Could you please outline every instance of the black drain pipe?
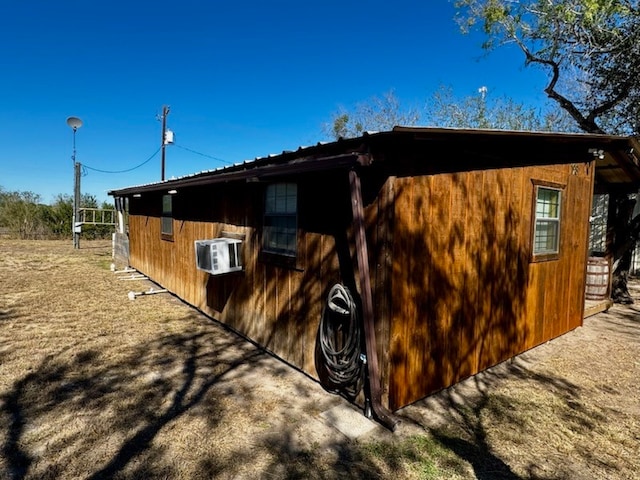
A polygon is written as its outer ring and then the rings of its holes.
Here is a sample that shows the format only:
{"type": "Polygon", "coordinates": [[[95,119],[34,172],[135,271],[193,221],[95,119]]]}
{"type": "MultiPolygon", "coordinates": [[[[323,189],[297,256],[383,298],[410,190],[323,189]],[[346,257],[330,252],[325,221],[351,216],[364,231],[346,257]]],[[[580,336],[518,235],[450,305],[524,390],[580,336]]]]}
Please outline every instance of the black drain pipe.
{"type": "Polygon", "coordinates": [[[367,373],[366,377],[371,397],[371,405],[376,420],[393,432],[400,420],[381,403],[381,391],[374,324],[373,317],[374,317],[367,246],[362,201],[360,178],[355,170],[350,170],[349,177],[354,228],[361,295],[363,315],[363,326],[365,337],[367,373]]]}

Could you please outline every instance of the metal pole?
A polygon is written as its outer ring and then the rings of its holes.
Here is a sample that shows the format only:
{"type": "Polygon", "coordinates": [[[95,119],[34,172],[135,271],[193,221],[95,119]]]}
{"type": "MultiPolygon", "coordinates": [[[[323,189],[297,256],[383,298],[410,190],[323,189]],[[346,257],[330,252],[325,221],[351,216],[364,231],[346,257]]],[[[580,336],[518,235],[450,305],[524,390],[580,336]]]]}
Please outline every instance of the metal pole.
{"type": "Polygon", "coordinates": [[[72,163],[74,167],[74,192],[72,210],[72,219],[71,230],[74,248],[75,248],[75,233],[76,211],[75,185],[75,167],[76,161],[75,163],[76,149],[75,142],[76,128],[73,128],[73,140],[72,159],[72,163]]]}
{"type": "Polygon", "coordinates": [[[74,162],[74,221],[73,228],[74,248],[79,250],[80,246],[80,236],[79,215],[78,216],[79,211],[80,197],[81,199],[80,188],[81,166],[80,162],[74,162]]]}
{"type": "Polygon", "coordinates": [[[76,223],[78,218],[78,214],[79,194],[78,196],[79,185],[78,170],[79,172],[78,164],[76,161],[76,135],[77,127],[73,126],[73,141],[72,160],[74,168],[74,185],[72,224],[72,231],[73,245],[75,249],[79,248],[79,242],[76,233],[76,223]]]}
{"type": "Polygon", "coordinates": [[[76,228],[76,223],[78,223],[78,216],[80,200],[80,179],[81,165],[76,160],[76,130],[82,126],[82,122],[78,117],[67,117],[67,125],[73,129],[73,141],[72,162],[74,166],[74,190],[73,203],[72,226],[72,233],[74,248],[79,248],[79,235],[80,231],[76,228]]]}

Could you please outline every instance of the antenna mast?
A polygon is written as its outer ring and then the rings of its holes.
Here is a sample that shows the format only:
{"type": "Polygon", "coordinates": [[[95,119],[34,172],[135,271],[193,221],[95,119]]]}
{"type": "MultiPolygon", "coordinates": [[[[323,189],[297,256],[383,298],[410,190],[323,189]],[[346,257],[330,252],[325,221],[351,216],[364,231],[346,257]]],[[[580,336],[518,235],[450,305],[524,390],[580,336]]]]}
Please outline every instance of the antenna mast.
{"type": "Polygon", "coordinates": [[[80,249],[80,240],[81,224],[79,221],[79,207],[81,199],[80,188],[81,164],[76,161],[76,131],[81,127],[83,123],[79,117],[67,117],[66,124],[73,129],[73,148],[72,159],[74,166],[74,189],[73,204],[72,227],[72,232],[74,249],[80,249]]]}

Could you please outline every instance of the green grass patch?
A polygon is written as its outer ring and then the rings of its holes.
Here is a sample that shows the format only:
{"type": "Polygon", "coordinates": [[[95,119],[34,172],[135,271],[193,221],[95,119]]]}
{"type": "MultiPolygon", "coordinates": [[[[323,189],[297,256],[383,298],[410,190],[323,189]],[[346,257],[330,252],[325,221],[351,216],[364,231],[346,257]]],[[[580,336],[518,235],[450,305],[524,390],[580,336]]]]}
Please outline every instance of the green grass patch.
{"type": "Polygon", "coordinates": [[[463,478],[463,473],[467,471],[466,463],[452,452],[443,446],[435,439],[426,434],[424,435],[415,435],[396,442],[373,442],[363,445],[362,454],[368,460],[374,463],[385,473],[403,474],[404,479],[437,480],[463,478]]]}

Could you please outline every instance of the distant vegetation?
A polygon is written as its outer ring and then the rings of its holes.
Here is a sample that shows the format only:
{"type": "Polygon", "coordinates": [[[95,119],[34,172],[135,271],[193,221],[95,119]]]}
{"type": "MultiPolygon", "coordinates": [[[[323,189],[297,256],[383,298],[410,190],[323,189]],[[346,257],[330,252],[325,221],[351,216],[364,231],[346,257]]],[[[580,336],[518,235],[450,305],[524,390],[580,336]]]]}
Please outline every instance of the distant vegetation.
{"type": "Polygon", "coordinates": [[[530,107],[506,96],[500,97],[493,96],[486,87],[479,87],[478,94],[464,97],[457,97],[450,87],[441,86],[421,107],[408,107],[403,105],[392,90],[380,97],[375,96],[359,103],[350,109],[341,107],[322,128],[324,136],[333,139],[357,137],[368,131],[389,131],[395,126],[428,126],[454,128],[473,128],[532,131],[576,132],[578,128],[567,113],[552,104],[547,103],[539,108],[530,107]]]}
{"type": "MultiPolygon", "coordinates": [[[[15,191],[9,192],[0,187],[0,234],[14,238],[27,239],[56,239],[71,238],[72,234],[73,200],[72,196],[59,194],[51,205],[42,204],[40,195],[31,192],[15,191]]],[[[106,225],[83,225],[82,237],[87,239],[108,238],[113,231],[113,227],[106,225]]],[[[105,201],[100,206],[93,195],[85,194],[81,196],[80,208],[93,208],[114,209],[113,205],[105,201]]]]}

